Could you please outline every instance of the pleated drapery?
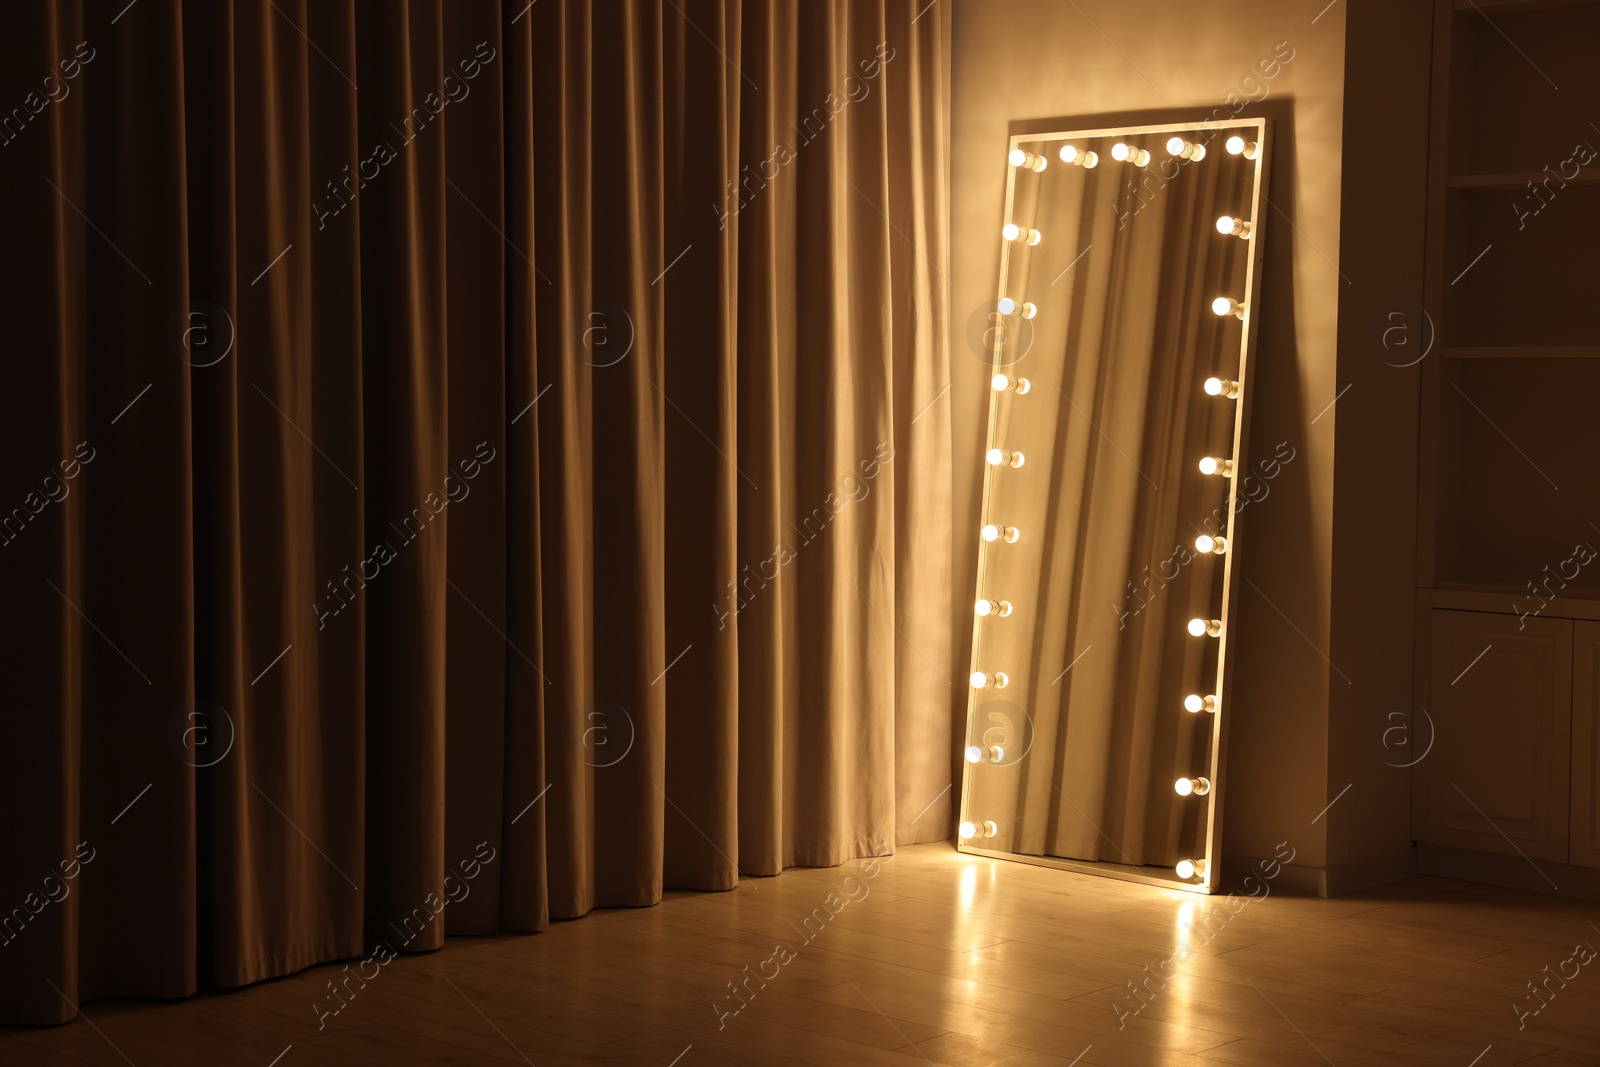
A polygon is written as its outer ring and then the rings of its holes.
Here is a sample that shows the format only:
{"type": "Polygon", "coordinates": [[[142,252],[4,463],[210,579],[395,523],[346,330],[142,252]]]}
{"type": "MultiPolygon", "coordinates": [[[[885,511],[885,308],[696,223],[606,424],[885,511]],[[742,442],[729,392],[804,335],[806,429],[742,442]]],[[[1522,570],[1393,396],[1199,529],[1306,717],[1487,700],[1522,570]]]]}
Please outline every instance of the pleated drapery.
{"type": "Polygon", "coordinates": [[[950,460],[946,342],[948,6],[908,2],[742,3],[235,0],[230,3],[56,1],[8,11],[0,170],[8,215],[0,475],[0,585],[8,619],[0,927],[0,1022],[60,1023],[96,997],[181,997],[208,981],[232,987],[387,944],[399,951],[438,947],[446,934],[535,929],[602,905],[651,905],[666,888],[719,889],[793,865],[825,865],[948,834],[950,460]]]}

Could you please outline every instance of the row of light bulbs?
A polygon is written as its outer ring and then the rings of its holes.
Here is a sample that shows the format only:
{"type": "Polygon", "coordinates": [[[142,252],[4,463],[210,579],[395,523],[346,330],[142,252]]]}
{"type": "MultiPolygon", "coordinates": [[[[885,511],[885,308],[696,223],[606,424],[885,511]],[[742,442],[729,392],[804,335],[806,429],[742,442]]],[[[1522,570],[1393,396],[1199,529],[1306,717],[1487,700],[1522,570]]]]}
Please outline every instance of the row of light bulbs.
{"type": "MultiPolygon", "coordinates": [[[[1206,158],[1205,146],[1174,135],[1165,143],[1169,156],[1196,161],[1206,158]]],[[[1139,167],[1146,167],[1152,158],[1149,150],[1117,141],[1110,150],[1111,157],[1120,162],[1129,162],[1139,167]]],[[[1009,154],[1008,160],[1012,166],[1035,172],[1042,172],[1048,167],[1048,159],[1043,155],[1015,147],[1009,154]]],[[[1099,158],[1096,152],[1065,144],[1059,151],[1059,158],[1065,163],[1091,169],[1098,165],[1099,158]]],[[[1227,153],[1254,160],[1258,152],[1258,144],[1235,134],[1226,140],[1225,147],[1227,153]]]]}
{"type": "MultiPolygon", "coordinates": [[[[991,523],[983,525],[979,534],[985,543],[1016,543],[1022,534],[1015,526],[991,523]]],[[[1248,240],[1254,235],[1251,222],[1227,214],[1216,221],[1218,234],[1248,240]]],[[[968,681],[975,690],[1001,689],[1009,685],[1010,677],[1003,671],[973,671],[968,681]]],[[[999,833],[995,820],[963,821],[958,829],[962,840],[993,838],[999,833]]],[[[978,618],[1004,618],[1013,614],[1013,605],[1005,599],[977,599],[974,608],[978,618]]],[[[1205,158],[1205,146],[1174,136],[1166,143],[1169,155],[1196,161],[1205,158]]],[[[1043,238],[1039,230],[1009,222],[1002,230],[1004,240],[1035,247],[1043,238]]],[[[1025,395],[1032,386],[1028,379],[997,372],[990,381],[994,391],[1025,395]]],[[[1150,151],[1118,142],[1111,148],[1111,158],[1143,167],[1150,161],[1150,151]]],[[[972,764],[1003,762],[1004,747],[972,745],[965,750],[965,759],[972,764]]],[[[1026,459],[1021,451],[992,448],[986,452],[986,461],[993,467],[1022,467],[1026,459]]],[[[1241,390],[1238,382],[1211,376],[1202,384],[1206,395],[1237,399],[1241,390]]],[[[1036,172],[1047,169],[1046,157],[1018,148],[1009,153],[1010,165],[1036,172]]],[[[1220,638],[1224,629],[1221,619],[1191,618],[1186,626],[1191,636],[1220,638]]],[[[1098,164],[1098,154],[1065,144],[1059,154],[1063,162],[1091,169],[1098,164]]],[[[1231,478],[1236,470],[1231,459],[1205,456],[1198,463],[1204,475],[1231,478]]],[[[1178,796],[1206,796],[1212,783],[1204,777],[1176,779],[1174,789],[1178,796]]],[[[1245,304],[1230,297],[1220,295],[1210,305],[1217,317],[1245,318],[1245,304]]],[[[1217,712],[1217,695],[1192,693],[1184,698],[1184,708],[1192,714],[1217,712]]],[[[1005,296],[996,305],[1003,316],[1020,313],[1025,320],[1035,318],[1037,305],[1005,296]]],[[[1227,552],[1227,538],[1202,534],[1196,538],[1195,547],[1200,553],[1222,555],[1227,552]]],[[[1224,143],[1228,153],[1254,159],[1259,145],[1234,135],[1224,143]]],[[[1206,861],[1184,859],[1174,867],[1180,879],[1205,877],[1206,861]]]]}

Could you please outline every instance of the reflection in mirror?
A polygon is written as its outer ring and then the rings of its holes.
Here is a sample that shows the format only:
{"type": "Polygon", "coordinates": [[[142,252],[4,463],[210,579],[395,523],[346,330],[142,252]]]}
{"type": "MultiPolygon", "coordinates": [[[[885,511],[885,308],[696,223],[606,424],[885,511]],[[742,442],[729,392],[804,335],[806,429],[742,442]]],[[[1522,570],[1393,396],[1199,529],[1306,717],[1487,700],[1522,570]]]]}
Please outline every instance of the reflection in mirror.
{"type": "Polygon", "coordinates": [[[1276,455],[1252,471],[1246,457],[1250,353],[1262,236],[1267,130],[1262,120],[1017,136],[1011,146],[996,298],[984,337],[993,364],[988,437],[981,522],[960,848],[970,851],[1210,892],[1217,884],[1234,568],[1240,547],[1239,513],[1290,456],[1276,455]]]}

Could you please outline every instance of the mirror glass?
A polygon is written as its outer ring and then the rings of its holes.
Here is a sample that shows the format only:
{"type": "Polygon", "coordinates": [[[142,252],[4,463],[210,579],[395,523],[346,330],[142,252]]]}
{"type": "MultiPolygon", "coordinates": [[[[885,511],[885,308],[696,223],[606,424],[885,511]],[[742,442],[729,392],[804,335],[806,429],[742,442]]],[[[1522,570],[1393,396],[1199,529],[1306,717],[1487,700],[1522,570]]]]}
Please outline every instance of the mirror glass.
{"type": "Polygon", "coordinates": [[[985,466],[982,529],[973,531],[978,563],[960,849],[1206,892],[1217,887],[1232,607],[1242,511],[1265,491],[1283,456],[1247,461],[1249,361],[1262,238],[1268,131],[1264,120],[1017,135],[1007,160],[1006,214],[999,239],[997,300],[984,322],[982,348],[994,361],[986,453],[969,460],[985,466]]]}

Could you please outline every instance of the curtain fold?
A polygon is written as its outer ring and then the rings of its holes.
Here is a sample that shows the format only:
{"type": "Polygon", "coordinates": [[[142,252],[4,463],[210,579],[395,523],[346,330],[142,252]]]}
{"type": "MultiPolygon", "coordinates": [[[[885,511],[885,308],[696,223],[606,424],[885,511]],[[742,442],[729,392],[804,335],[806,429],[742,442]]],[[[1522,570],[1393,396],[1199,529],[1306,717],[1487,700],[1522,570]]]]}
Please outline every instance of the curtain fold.
{"type": "Polygon", "coordinates": [[[447,934],[536,929],[600,906],[656,904],[666,888],[718,890],[795,865],[826,865],[949,833],[949,476],[946,295],[949,6],[887,0],[832,3],[274,0],[204,3],[53,1],[19,8],[1,50],[0,186],[14,212],[6,252],[11,347],[0,376],[17,412],[0,429],[0,595],[11,610],[4,655],[12,683],[0,799],[8,819],[0,877],[0,1022],[58,1023],[96,997],[181,997],[208,983],[232,987],[373,949],[436,949],[447,934]]]}

